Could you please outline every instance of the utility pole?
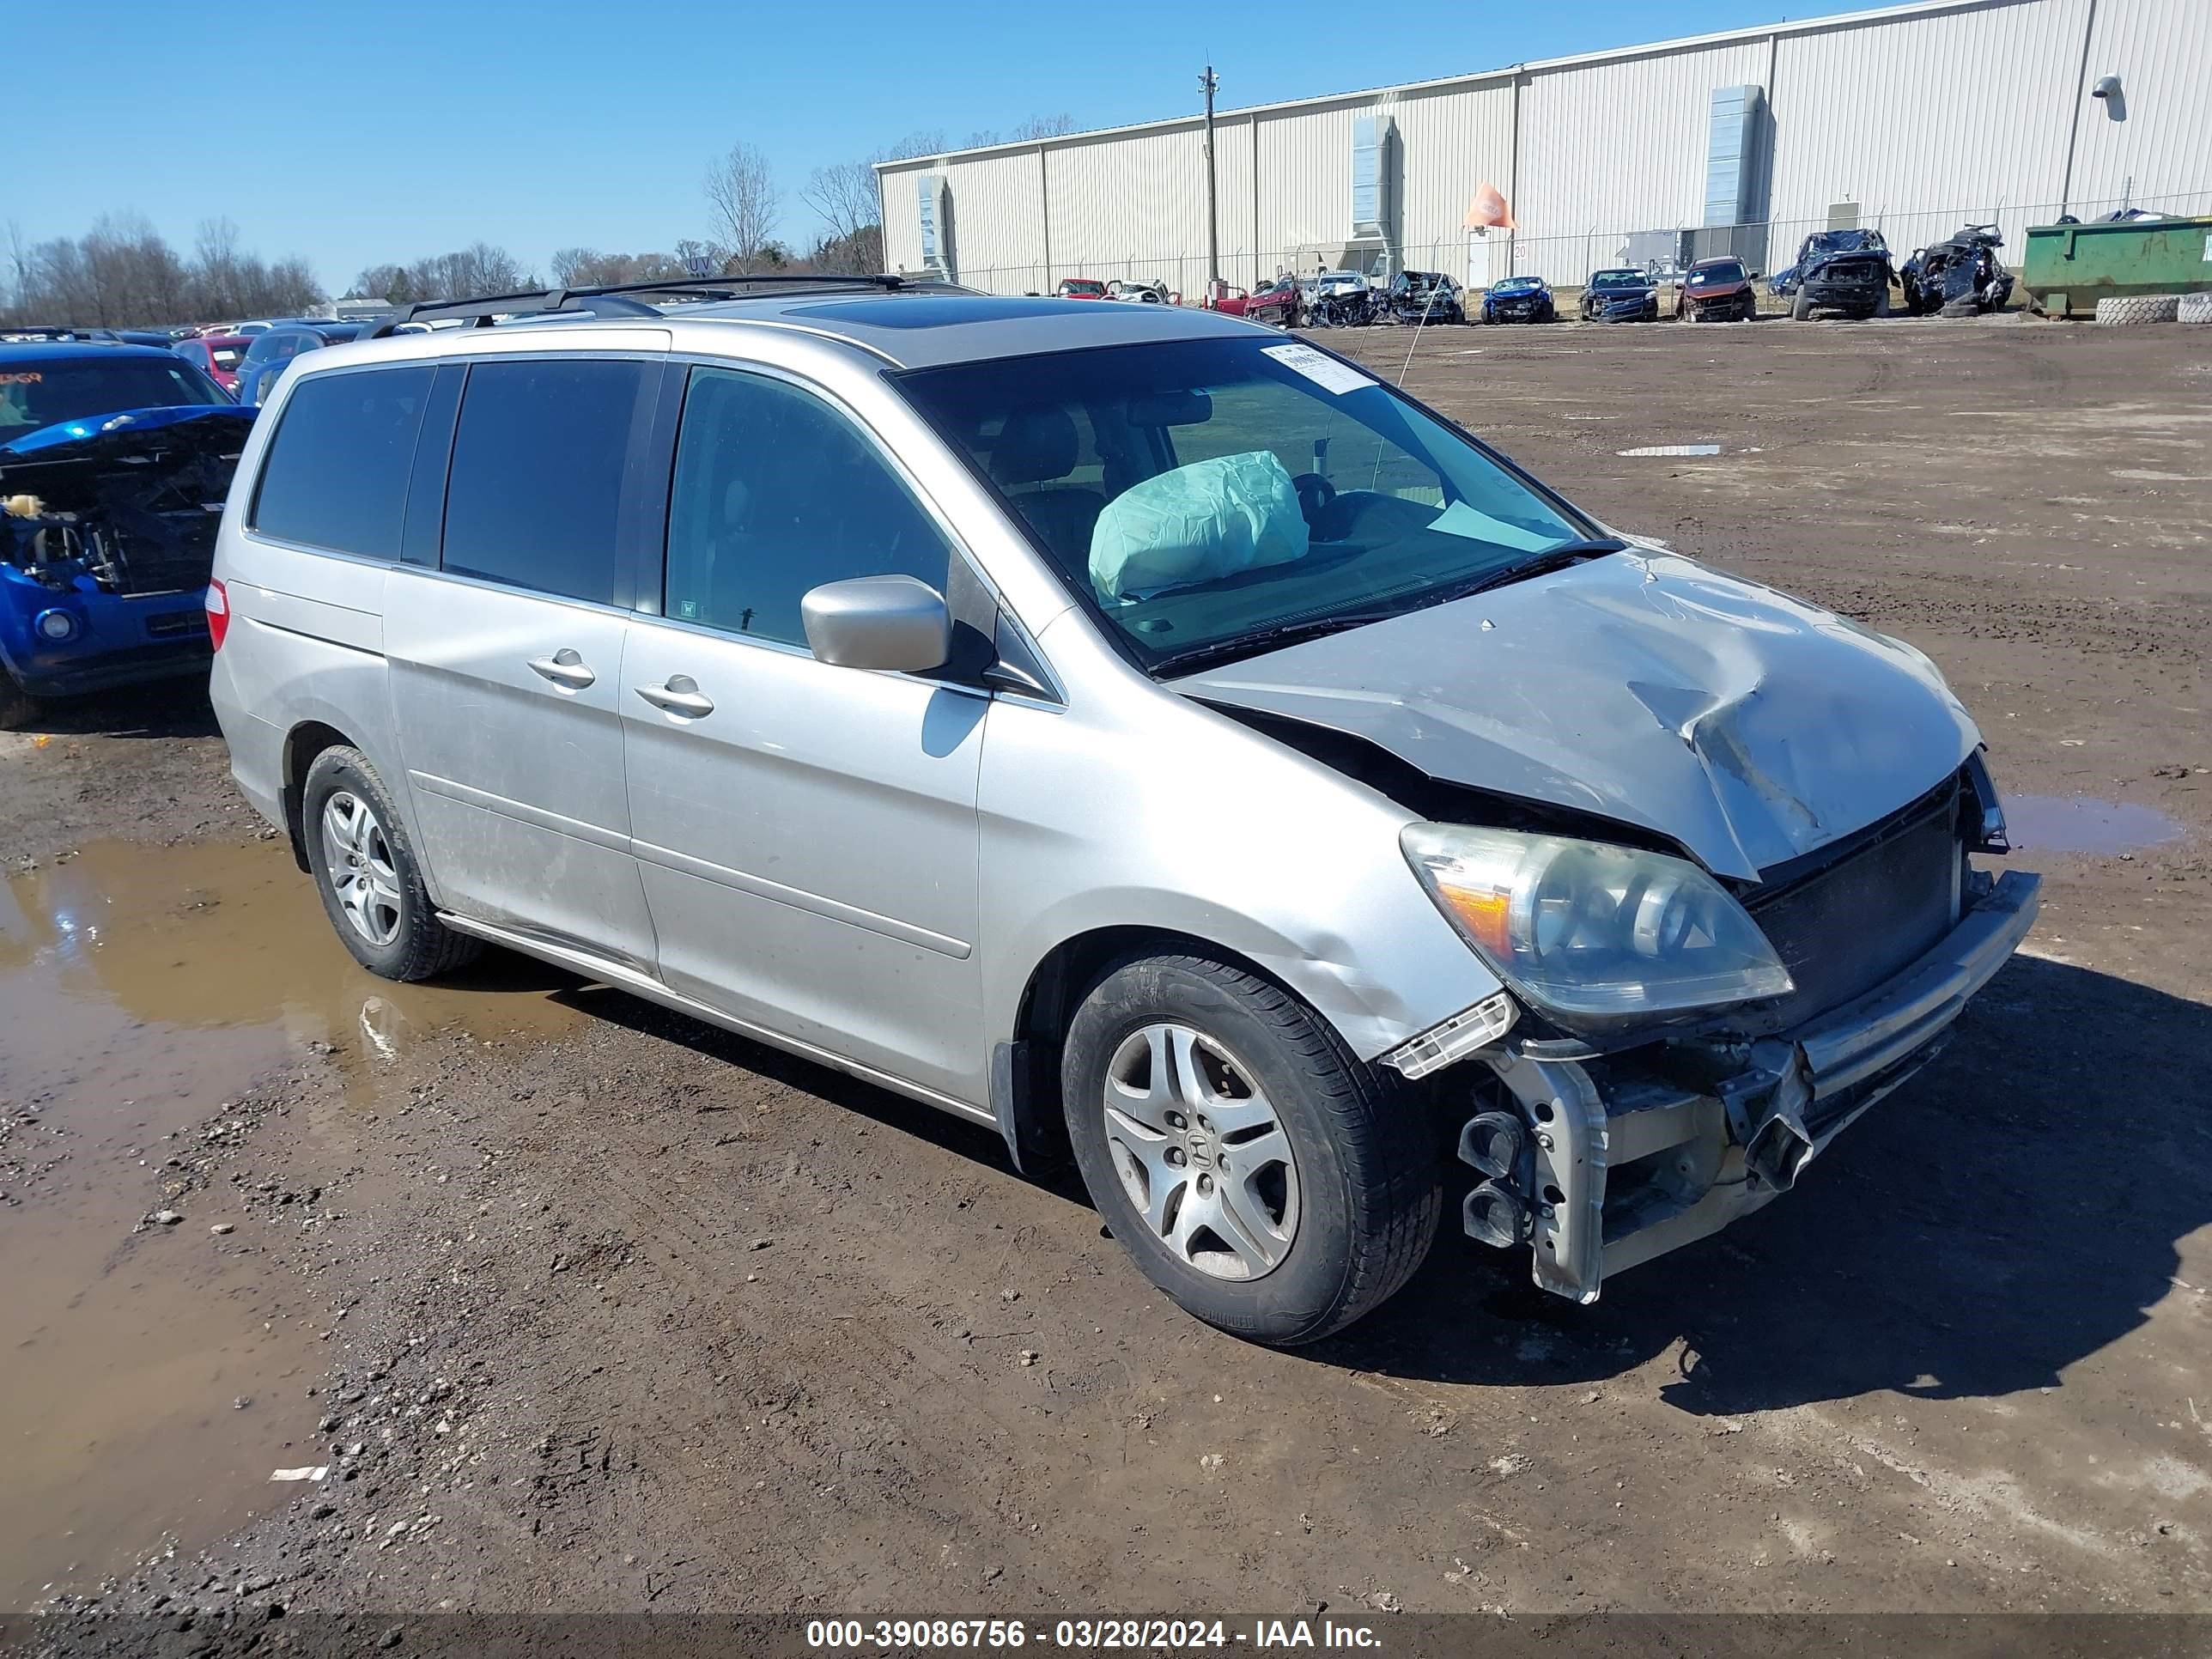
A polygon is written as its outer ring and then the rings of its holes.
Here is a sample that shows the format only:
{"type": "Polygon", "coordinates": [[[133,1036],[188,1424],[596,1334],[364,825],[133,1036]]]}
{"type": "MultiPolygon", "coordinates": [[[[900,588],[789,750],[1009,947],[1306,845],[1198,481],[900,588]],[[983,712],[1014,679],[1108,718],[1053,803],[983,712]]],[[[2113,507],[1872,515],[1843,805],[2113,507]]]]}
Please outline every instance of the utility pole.
{"type": "Polygon", "coordinates": [[[1205,152],[1206,172],[1206,205],[1208,252],[1206,302],[1211,305],[1219,290],[1219,264],[1218,254],[1214,101],[1218,85],[1218,79],[1210,63],[1202,72],[1200,84],[1205,98],[1205,152]]]}

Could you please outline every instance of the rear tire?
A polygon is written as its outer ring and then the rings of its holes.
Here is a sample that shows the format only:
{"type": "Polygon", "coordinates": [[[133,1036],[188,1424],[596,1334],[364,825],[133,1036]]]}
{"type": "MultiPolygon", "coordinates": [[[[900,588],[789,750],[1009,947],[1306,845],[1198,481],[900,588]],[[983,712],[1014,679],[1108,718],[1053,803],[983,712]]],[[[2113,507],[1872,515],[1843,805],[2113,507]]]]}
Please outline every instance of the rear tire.
{"type": "Polygon", "coordinates": [[[405,982],[427,979],[464,965],[482,953],[483,942],[446,927],[438,919],[402,819],[380,778],[365,756],[351,747],[336,746],[322,750],[310,767],[303,790],[302,832],[313,877],[331,926],[356,961],[379,976],[405,982]]]}
{"type": "Polygon", "coordinates": [[[1062,1100],[1076,1162],[1097,1210],[1147,1277],[1194,1316],[1247,1340],[1282,1346],[1310,1342],[1345,1328],[1395,1293],[1420,1266],[1435,1236],[1442,1200],[1437,1164],[1419,1104],[1349,1052],[1330,1026],[1295,996],[1249,972],[1201,955],[1132,957],[1109,969],[1076,1011],[1062,1052],[1062,1100]]]}

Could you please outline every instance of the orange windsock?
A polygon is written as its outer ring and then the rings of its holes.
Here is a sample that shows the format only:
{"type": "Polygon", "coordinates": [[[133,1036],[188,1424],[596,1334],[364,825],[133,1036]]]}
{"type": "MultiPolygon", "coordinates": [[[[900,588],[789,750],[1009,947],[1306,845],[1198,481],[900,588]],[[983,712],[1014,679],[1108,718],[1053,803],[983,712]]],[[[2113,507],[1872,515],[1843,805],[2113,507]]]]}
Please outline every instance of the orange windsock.
{"type": "Polygon", "coordinates": [[[1467,228],[1515,228],[1506,199],[1494,185],[1486,180],[1480,184],[1472,200],[1464,222],[1467,228]]]}

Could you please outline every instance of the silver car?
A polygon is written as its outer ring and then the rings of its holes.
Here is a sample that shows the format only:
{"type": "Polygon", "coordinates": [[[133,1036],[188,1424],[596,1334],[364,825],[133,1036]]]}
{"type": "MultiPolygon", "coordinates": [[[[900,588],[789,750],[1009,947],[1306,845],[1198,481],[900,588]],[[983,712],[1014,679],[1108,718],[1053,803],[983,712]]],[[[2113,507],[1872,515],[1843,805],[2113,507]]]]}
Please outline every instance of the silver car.
{"type": "Polygon", "coordinates": [[[885,278],[663,307],[611,290],[544,296],[538,319],[495,321],[515,298],[418,314],[474,325],[319,349],[282,380],[238,467],[210,590],[214,696],[240,787],[284,832],[344,944],[371,972],[404,981],[440,974],[492,942],[994,1126],[1024,1171],[1071,1155],[1103,1217],[1147,1276],[1201,1319],[1272,1344],[1312,1340],[1375,1309],[1422,1262],[1448,1206],[1475,1240],[1526,1257],[1542,1288],[1587,1304],[1609,1274],[1710,1233],[1786,1190],[1842,1129],[1923,1065],[2031,925],[2039,880],[1975,867],[2005,836],[1978,730],[1925,656],[1833,615],[1611,531],[1453,424],[1337,356],[1209,311],[910,291],[885,278]]]}

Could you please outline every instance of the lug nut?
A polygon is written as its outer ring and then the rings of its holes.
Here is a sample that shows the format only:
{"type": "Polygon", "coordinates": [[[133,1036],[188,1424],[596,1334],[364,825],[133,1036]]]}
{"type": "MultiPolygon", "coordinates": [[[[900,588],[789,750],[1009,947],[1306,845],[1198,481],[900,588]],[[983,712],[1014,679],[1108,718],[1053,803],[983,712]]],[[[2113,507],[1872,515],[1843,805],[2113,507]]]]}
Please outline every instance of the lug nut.
{"type": "Polygon", "coordinates": [[[1197,1181],[1198,1190],[1202,1195],[1212,1193],[1214,1184],[1211,1176],[1201,1175],[1197,1181]]]}
{"type": "Polygon", "coordinates": [[[1187,1120],[1180,1112],[1170,1111],[1165,1115],[1167,1123],[1175,1129],[1181,1130],[1188,1127],[1187,1120]]]}
{"type": "Polygon", "coordinates": [[[1180,1166],[1186,1163],[1187,1156],[1181,1147],[1170,1147],[1165,1153],[1166,1161],[1172,1165],[1180,1166]]]}

